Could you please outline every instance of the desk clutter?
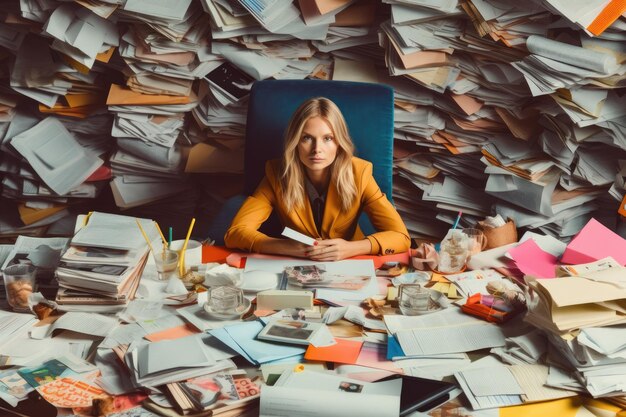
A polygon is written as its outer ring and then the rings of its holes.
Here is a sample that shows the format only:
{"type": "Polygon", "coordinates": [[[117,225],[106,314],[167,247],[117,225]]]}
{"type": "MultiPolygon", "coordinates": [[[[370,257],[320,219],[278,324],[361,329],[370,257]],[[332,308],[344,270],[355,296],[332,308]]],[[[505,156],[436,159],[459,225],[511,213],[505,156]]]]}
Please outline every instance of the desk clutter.
{"type": "MultiPolygon", "coordinates": [[[[214,247],[204,246],[204,256],[160,279],[157,260],[170,244],[152,220],[94,212],[79,219],[72,239],[19,237],[15,245],[1,247],[5,295],[0,313],[0,409],[8,415],[51,415],[104,416],[264,415],[273,416],[311,414],[330,416],[363,415],[368,416],[441,415],[442,411],[470,415],[479,412],[519,415],[538,410],[539,415],[570,415],[563,412],[618,416],[626,406],[626,313],[622,305],[626,299],[625,241],[593,220],[567,245],[551,237],[526,232],[519,241],[485,251],[466,235],[464,267],[452,273],[435,272],[439,265],[410,262],[417,250],[400,255],[365,257],[325,263],[263,255],[231,253],[224,263],[200,263],[210,257],[214,247]],[[15,302],[14,284],[22,279],[29,283],[26,306],[15,302]],[[186,288],[183,280],[189,271],[202,275],[202,282],[186,288]],[[11,267],[27,267],[29,278],[18,278],[11,267]],[[55,284],[58,288],[56,297],[49,297],[55,284]],[[40,411],[28,414],[37,403],[40,411]]],[[[186,241],[175,254],[181,256],[186,241]]]]}

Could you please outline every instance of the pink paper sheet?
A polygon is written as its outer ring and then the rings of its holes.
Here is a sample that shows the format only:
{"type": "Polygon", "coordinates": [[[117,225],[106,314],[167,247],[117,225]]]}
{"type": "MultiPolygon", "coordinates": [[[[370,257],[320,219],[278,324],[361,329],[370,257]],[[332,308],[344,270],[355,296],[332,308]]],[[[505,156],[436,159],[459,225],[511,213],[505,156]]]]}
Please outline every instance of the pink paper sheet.
{"type": "Polygon", "coordinates": [[[542,250],[533,239],[528,239],[514,248],[509,250],[508,252],[515,262],[517,266],[524,274],[531,275],[541,278],[554,278],[556,274],[557,257],[542,250]]]}
{"type": "Polygon", "coordinates": [[[580,264],[592,262],[609,256],[613,257],[616,261],[622,265],[626,265],[626,240],[609,229],[596,220],[592,218],[574,238],[567,247],[561,259],[561,263],[572,264],[580,264]]]}

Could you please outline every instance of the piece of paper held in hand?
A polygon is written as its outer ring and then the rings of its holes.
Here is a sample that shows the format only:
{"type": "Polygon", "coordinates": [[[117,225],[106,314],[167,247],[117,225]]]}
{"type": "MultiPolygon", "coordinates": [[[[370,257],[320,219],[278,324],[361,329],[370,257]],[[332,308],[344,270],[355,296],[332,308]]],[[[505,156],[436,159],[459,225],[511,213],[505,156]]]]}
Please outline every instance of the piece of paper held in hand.
{"type": "Polygon", "coordinates": [[[287,227],[286,226],[282,232],[282,235],[289,238],[307,245],[314,246],[316,241],[316,240],[310,237],[296,231],[287,227]]]}

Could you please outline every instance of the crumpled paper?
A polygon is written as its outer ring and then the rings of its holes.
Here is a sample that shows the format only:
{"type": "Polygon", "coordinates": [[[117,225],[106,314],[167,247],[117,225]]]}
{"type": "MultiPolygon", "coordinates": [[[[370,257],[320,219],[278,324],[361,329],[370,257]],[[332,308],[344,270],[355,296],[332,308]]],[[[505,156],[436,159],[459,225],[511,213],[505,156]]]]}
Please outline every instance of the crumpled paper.
{"type": "Polygon", "coordinates": [[[416,249],[411,249],[411,259],[413,267],[418,270],[436,269],[438,265],[439,261],[439,256],[433,244],[429,243],[420,243],[416,249]]]}

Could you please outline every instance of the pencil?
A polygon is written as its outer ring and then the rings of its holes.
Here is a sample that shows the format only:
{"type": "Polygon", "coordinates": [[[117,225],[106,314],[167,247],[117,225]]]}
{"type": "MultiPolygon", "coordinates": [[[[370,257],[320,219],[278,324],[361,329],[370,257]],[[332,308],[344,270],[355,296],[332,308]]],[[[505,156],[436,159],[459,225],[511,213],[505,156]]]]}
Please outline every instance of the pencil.
{"type": "Polygon", "coordinates": [[[454,229],[456,229],[458,225],[462,215],[462,211],[459,211],[458,215],[454,223],[453,228],[454,229]]]}
{"type": "Polygon", "coordinates": [[[140,223],[138,219],[136,217],[136,222],[141,232],[149,247],[150,251],[154,252],[153,248],[149,239],[143,228],[140,223]]]}
{"type": "Polygon", "coordinates": [[[189,241],[196,219],[192,218],[188,231],[181,250],[180,253],[179,274],[181,277],[184,276],[185,271],[184,269],[184,265],[185,251],[189,241]]]}
{"type": "Polygon", "coordinates": [[[168,248],[168,244],[157,222],[155,221],[153,221],[153,222],[161,237],[163,244],[163,249],[167,249],[168,248]]]}
{"type": "Polygon", "coordinates": [[[171,248],[171,244],[173,239],[173,229],[170,225],[168,235],[168,248],[171,248]]]}

